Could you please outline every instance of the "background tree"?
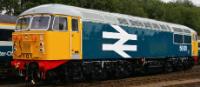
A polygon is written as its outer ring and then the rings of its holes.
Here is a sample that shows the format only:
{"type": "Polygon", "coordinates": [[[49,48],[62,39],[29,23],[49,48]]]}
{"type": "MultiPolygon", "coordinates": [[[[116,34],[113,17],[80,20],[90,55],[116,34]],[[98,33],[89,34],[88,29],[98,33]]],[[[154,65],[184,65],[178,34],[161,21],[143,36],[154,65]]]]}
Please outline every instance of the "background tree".
{"type": "Polygon", "coordinates": [[[22,12],[32,7],[37,6],[43,4],[51,3],[55,3],[71,5],[76,6],[93,9],[101,10],[105,11],[114,12],[131,15],[136,16],[151,18],[153,19],[165,21],[175,23],[182,24],[194,29],[200,32],[200,7],[194,6],[193,3],[188,0],[177,0],[174,2],[166,3],[162,2],[159,0],[0,0],[0,12],[5,11],[6,9],[6,14],[11,15],[18,15],[22,12]]]}

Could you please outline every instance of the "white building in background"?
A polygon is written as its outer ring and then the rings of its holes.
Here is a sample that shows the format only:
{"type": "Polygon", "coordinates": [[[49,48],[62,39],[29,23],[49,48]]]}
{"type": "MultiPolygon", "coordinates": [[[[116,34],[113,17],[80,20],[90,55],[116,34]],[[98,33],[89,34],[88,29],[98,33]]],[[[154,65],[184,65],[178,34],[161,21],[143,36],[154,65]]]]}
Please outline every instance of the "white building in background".
{"type": "MultiPolygon", "coordinates": [[[[191,1],[194,5],[199,6],[200,6],[200,0],[188,0],[191,1]]],[[[167,3],[170,2],[181,1],[185,1],[183,0],[160,0],[167,3]]]]}
{"type": "Polygon", "coordinates": [[[6,10],[3,10],[0,14],[3,15],[6,13],[6,10]]]}

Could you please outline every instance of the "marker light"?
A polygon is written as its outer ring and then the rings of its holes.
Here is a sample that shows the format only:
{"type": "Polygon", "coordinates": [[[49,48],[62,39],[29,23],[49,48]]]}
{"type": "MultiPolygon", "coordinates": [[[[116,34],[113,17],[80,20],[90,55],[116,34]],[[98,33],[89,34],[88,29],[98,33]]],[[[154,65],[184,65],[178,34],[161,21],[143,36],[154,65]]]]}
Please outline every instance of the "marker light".
{"type": "Polygon", "coordinates": [[[21,40],[23,38],[21,36],[17,36],[17,40],[21,40]]]}
{"type": "Polygon", "coordinates": [[[12,39],[13,41],[17,40],[17,36],[13,36],[12,39]]]}
{"type": "Polygon", "coordinates": [[[33,41],[37,41],[37,36],[33,35],[32,34],[32,39],[33,41]]]}

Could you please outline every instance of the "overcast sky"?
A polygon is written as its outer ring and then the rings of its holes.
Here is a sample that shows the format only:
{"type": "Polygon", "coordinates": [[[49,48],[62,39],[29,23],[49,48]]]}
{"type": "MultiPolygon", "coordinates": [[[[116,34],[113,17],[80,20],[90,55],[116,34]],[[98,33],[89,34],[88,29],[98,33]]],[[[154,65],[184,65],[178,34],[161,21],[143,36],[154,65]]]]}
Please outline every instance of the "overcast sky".
{"type": "MultiPolygon", "coordinates": [[[[195,4],[194,5],[200,6],[200,0],[189,0],[191,1],[195,4]]],[[[166,2],[173,1],[175,0],[160,0],[166,2]]]]}

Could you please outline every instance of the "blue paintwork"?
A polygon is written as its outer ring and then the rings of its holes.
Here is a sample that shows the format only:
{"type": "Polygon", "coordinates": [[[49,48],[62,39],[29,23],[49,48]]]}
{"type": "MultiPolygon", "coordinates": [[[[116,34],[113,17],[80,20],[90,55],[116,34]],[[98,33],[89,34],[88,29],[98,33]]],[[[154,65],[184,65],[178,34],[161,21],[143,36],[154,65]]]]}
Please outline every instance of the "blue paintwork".
{"type": "Polygon", "coordinates": [[[12,46],[0,46],[0,62],[3,61],[11,61],[12,59],[12,46]]]}
{"type": "MultiPolygon", "coordinates": [[[[135,52],[131,52],[125,51],[133,58],[144,58],[142,57],[149,58],[157,58],[176,57],[191,56],[191,45],[189,44],[174,44],[173,41],[173,33],[171,32],[156,31],[154,30],[142,29],[124,26],[119,26],[122,28],[128,33],[131,34],[136,34],[138,38],[137,39],[139,40],[131,40],[126,42],[125,44],[133,45],[137,45],[137,51],[135,52]],[[180,46],[187,46],[187,51],[180,51],[180,46]]],[[[116,30],[112,28],[109,24],[98,23],[90,22],[83,22],[83,59],[115,59],[122,58],[120,55],[113,51],[103,51],[102,48],[102,44],[105,43],[110,43],[114,44],[114,43],[119,40],[110,39],[106,39],[102,38],[102,32],[105,31],[113,32],[117,32],[116,30]]]]}

